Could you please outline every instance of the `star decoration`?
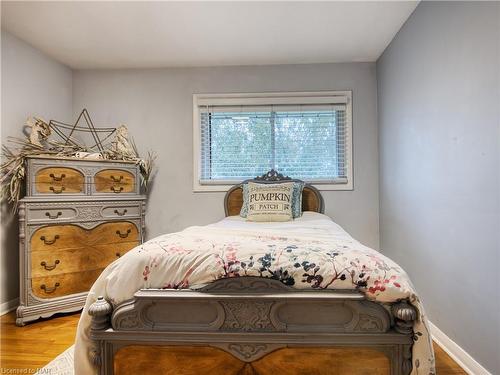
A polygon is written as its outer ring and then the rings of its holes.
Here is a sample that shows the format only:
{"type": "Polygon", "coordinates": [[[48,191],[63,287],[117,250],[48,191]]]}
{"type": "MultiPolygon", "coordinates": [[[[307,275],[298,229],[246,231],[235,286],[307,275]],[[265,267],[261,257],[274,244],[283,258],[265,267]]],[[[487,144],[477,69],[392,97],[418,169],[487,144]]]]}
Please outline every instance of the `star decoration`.
{"type": "Polygon", "coordinates": [[[95,128],[87,109],[83,109],[74,124],[69,124],[56,120],[52,120],[48,123],[51,128],[63,141],[65,145],[81,146],[75,139],[73,136],[75,132],[81,132],[90,133],[95,143],[89,149],[93,149],[97,148],[99,152],[103,153],[104,151],[103,142],[109,138],[117,129],[113,127],[107,127],[95,128]],[[99,133],[109,133],[102,139],[100,138],[99,133]],[[83,120],[86,125],[80,126],[79,125],[83,120]]]}

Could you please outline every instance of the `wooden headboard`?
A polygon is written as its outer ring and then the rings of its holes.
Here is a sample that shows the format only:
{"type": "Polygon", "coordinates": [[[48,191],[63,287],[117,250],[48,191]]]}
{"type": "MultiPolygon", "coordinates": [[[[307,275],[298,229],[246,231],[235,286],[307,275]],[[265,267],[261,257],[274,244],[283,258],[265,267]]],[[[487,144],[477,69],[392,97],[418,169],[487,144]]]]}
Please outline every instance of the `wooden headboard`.
{"type": "MultiPolygon", "coordinates": [[[[242,185],[250,181],[261,183],[277,183],[299,181],[301,180],[292,179],[279,173],[274,170],[271,170],[263,175],[243,182],[234,186],[226,193],[224,201],[225,215],[228,216],[239,215],[243,202],[243,190],[242,185]]],[[[312,211],[322,213],[324,212],[324,205],[322,196],[318,189],[308,184],[305,184],[302,195],[302,211],[312,211]]]]}

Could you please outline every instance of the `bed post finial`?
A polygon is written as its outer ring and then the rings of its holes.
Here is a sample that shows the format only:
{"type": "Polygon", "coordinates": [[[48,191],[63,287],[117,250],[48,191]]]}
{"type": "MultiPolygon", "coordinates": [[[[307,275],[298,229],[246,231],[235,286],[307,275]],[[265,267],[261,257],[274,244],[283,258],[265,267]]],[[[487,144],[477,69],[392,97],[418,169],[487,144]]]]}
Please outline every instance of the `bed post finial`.
{"type": "MultiPolygon", "coordinates": [[[[414,322],[417,318],[417,311],[415,307],[409,304],[407,300],[402,300],[392,305],[391,310],[395,323],[394,327],[395,331],[401,334],[409,335],[413,335],[413,326],[414,322]]],[[[402,374],[407,375],[411,373],[413,367],[412,360],[412,344],[405,344],[401,346],[400,359],[402,374]]]]}
{"type": "MultiPolygon", "coordinates": [[[[88,310],[88,314],[92,317],[91,324],[91,331],[101,331],[107,329],[110,325],[110,317],[112,310],[112,306],[103,296],[99,296],[95,302],[91,304],[88,310]]],[[[101,354],[101,342],[97,339],[94,346],[91,350],[91,360],[95,367],[101,367],[102,361],[101,354]]]]}
{"type": "Polygon", "coordinates": [[[93,317],[92,318],[91,328],[94,330],[102,330],[108,328],[110,320],[110,314],[112,311],[112,307],[110,303],[101,296],[99,296],[95,302],[89,306],[88,314],[93,317]]]}
{"type": "Polygon", "coordinates": [[[397,303],[393,304],[391,309],[395,320],[395,329],[398,333],[405,334],[411,334],[413,330],[413,323],[417,318],[417,313],[416,309],[405,300],[402,300],[397,303]]]}

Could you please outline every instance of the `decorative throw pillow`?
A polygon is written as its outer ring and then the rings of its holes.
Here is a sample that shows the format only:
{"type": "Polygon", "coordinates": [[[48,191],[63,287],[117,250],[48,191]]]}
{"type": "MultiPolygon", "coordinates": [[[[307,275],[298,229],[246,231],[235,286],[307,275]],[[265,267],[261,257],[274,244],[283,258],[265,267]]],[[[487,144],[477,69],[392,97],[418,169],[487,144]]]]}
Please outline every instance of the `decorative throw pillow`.
{"type": "Polygon", "coordinates": [[[292,219],[292,198],[294,182],[275,184],[260,184],[249,182],[248,185],[248,210],[247,219],[250,221],[269,222],[274,221],[288,221],[292,219]]]}
{"type": "Polygon", "coordinates": [[[243,200],[242,207],[240,211],[240,215],[241,217],[246,218],[248,213],[248,183],[244,183],[242,186],[242,190],[243,200]]]}
{"type": "Polygon", "coordinates": [[[305,183],[303,182],[294,182],[292,196],[292,215],[294,219],[302,216],[302,194],[305,183]]]}
{"type": "MultiPolygon", "coordinates": [[[[294,219],[302,216],[302,194],[305,183],[300,181],[293,182],[292,203],[292,216],[294,219]]],[[[240,216],[246,219],[248,212],[248,183],[244,183],[242,186],[242,190],[243,200],[242,207],[240,211],[240,216]]]]}

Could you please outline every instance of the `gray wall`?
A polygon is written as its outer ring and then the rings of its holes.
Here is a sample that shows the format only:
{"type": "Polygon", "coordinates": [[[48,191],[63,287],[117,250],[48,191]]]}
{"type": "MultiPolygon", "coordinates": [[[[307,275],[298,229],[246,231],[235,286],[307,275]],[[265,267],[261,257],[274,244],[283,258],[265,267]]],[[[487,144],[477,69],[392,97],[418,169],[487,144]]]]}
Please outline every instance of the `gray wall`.
{"type": "Polygon", "coordinates": [[[378,221],[378,161],[375,63],[354,63],[349,64],[284,65],[278,66],[201,68],[142,70],[75,71],[73,86],[73,106],[75,116],[83,107],[87,107],[96,125],[113,125],[124,123],[128,125],[141,152],[145,153],[150,148],[158,153],[158,171],[151,194],[147,214],[148,237],[179,230],[187,226],[210,223],[223,218],[223,193],[192,193],[193,168],[192,121],[192,93],[262,92],[266,91],[353,90],[354,170],[354,191],[335,191],[325,192],[326,212],[354,236],[367,245],[378,248],[379,238],[378,221]]]}
{"type": "Polygon", "coordinates": [[[484,366],[493,374],[500,374],[498,350],[500,337],[499,278],[500,227],[499,210],[500,203],[499,44],[500,3],[446,3],[422,2],[377,62],[380,164],[380,211],[381,249],[406,269],[422,296],[431,321],[484,366]]]}
{"type": "MultiPolygon", "coordinates": [[[[23,127],[28,116],[36,115],[47,120],[53,118],[70,120],[72,116],[72,71],[67,67],[53,60],[2,29],[1,35],[1,144],[5,145],[8,136],[22,137],[23,127]]],[[[18,284],[18,234],[17,217],[13,217],[9,209],[3,205],[1,223],[1,240],[0,261],[1,289],[0,304],[19,297],[18,284]]]]}

